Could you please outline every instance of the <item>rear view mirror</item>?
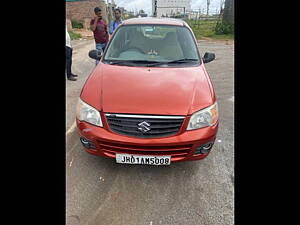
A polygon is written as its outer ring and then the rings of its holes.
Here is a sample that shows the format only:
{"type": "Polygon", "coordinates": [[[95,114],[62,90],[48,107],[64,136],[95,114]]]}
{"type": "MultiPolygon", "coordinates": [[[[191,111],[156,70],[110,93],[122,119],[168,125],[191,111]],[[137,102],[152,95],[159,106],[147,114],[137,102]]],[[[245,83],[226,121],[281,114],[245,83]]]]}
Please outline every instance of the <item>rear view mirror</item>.
{"type": "Polygon", "coordinates": [[[203,58],[203,63],[207,63],[213,61],[215,58],[215,54],[213,53],[206,52],[203,57],[202,60],[203,58]]]}
{"type": "Polygon", "coordinates": [[[97,60],[101,60],[100,59],[102,56],[103,52],[98,50],[93,50],[89,51],[89,54],[88,54],[90,58],[97,60]]]}

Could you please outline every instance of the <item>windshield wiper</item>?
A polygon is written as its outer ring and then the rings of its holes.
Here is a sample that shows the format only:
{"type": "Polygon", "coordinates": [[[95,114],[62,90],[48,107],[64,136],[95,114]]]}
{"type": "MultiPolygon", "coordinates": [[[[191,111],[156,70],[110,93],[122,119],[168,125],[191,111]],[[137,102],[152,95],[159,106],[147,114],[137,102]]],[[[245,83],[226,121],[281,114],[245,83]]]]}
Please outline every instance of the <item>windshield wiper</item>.
{"type": "Polygon", "coordinates": [[[168,61],[162,62],[157,61],[141,60],[107,60],[107,62],[111,65],[127,65],[132,66],[136,64],[146,64],[147,67],[157,66],[159,65],[172,64],[183,63],[194,62],[198,62],[198,59],[192,59],[185,58],[181,59],[172,61],[168,61]]]}
{"type": "Polygon", "coordinates": [[[126,65],[131,64],[131,65],[133,64],[129,62],[131,61],[121,60],[114,60],[112,61],[108,61],[107,60],[108,64],[113,65],[117,65],[115,64],[122,65],[126,65]]]}
{"type": "Polygon", "coordinates": [[[112,60],[108,62],[110,65],[121,64],[119,65],[124,65],[131,64],[129,65],[138,64],[148,64],[150,63],[151,65],[157,63],[161,63],[157,61],[140,60],[112,60]]]}
{"type": "Polygon", "coordinates": [[[176,60],[167,62],[168,64],[171,63],[181,63],[190,62],[194,62],[198,61],[198,59],[194,59],[184,58],[182,59],[176,60]]]}
{"type": "Polygon", "coordinates": [[[158,62],[154,64],[148,65],[149,66],[154,66],[168,64],[184,63],[193,62],[198,62],[198,59],[194,59],[185,58],[177,60],[162,62],[158,62]]]}

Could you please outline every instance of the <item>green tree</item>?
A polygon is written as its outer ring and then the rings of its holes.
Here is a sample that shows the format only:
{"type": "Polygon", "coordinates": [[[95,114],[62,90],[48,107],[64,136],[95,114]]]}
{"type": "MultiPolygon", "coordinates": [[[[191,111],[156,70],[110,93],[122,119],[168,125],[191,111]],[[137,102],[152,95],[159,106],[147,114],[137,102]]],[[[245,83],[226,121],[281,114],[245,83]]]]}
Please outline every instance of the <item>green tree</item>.
{"type": "Polygon", "coordinates": [[[233,34],[234,32],[234,0],[225,0],[225,2],[224,11],[222,8],[221,11],[223,11],[222,20],[218,21],[215,28],[215,32],[217,35],[226,34],[233,34]]]}

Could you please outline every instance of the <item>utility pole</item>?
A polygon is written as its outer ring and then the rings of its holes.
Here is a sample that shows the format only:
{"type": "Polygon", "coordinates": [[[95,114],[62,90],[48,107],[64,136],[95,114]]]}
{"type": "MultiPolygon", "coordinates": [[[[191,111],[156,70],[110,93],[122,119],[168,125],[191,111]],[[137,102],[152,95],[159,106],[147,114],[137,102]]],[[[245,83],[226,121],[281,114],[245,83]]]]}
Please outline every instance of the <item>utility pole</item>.
{"type": "Polygon", "coordinates": [[[107,11],[108,16],[107,14],[108,24],[110,24],[110,23],[113,19],[112,7],[112,3],[111,2],[107,0],[107,7],[108,11],[107,9],[108,13],[107,11]]]}
{"type": "Polygon", "coordinates": [[[207,17],[209,14],[209,12],[210,0],[207,0],[207,17]]]}
{"type": "Polygon", "coordinates": [[[199,29],[200,22],[201,10],[201,8],[199,8],[199,9],[199,13],[197,23],[199,29]]]}
{"type": "Polygon", "coordinates": [[[154,0],[154,6],[153,13],[153,17],[157,17],[157,0],[154,0]]]}

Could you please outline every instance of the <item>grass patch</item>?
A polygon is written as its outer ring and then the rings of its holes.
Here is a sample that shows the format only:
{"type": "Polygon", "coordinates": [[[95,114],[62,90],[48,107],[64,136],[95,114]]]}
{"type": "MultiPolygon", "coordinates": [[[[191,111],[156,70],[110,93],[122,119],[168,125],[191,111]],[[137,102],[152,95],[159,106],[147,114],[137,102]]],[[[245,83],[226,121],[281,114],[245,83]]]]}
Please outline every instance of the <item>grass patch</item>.
{"type": "Polygon", "coordinates": [[[233,33],[225,34],[216,34],[216,28],[218,20],[202,20],[198,21],[194,20],[185,20],[189,25],[192,29],[196,38],[198,40],[206,37],[214,39],[222,40],[229,39],[234,39],[234,35],[233,33]]]}
{"type": "Polygon", "coordinates": [[[82,37],[81,34],[76,33],[72,31],[67,32],[69,33],[71,40],[75,40],[81,38],[82,37]]]}
{"type": "Polygon", "coordinates": [[[71,20],[72,26],[72,28],[82,29],[83,27],[83,22],[82,21],[78,21],[78,20],[73,19],[71,20]]]}

